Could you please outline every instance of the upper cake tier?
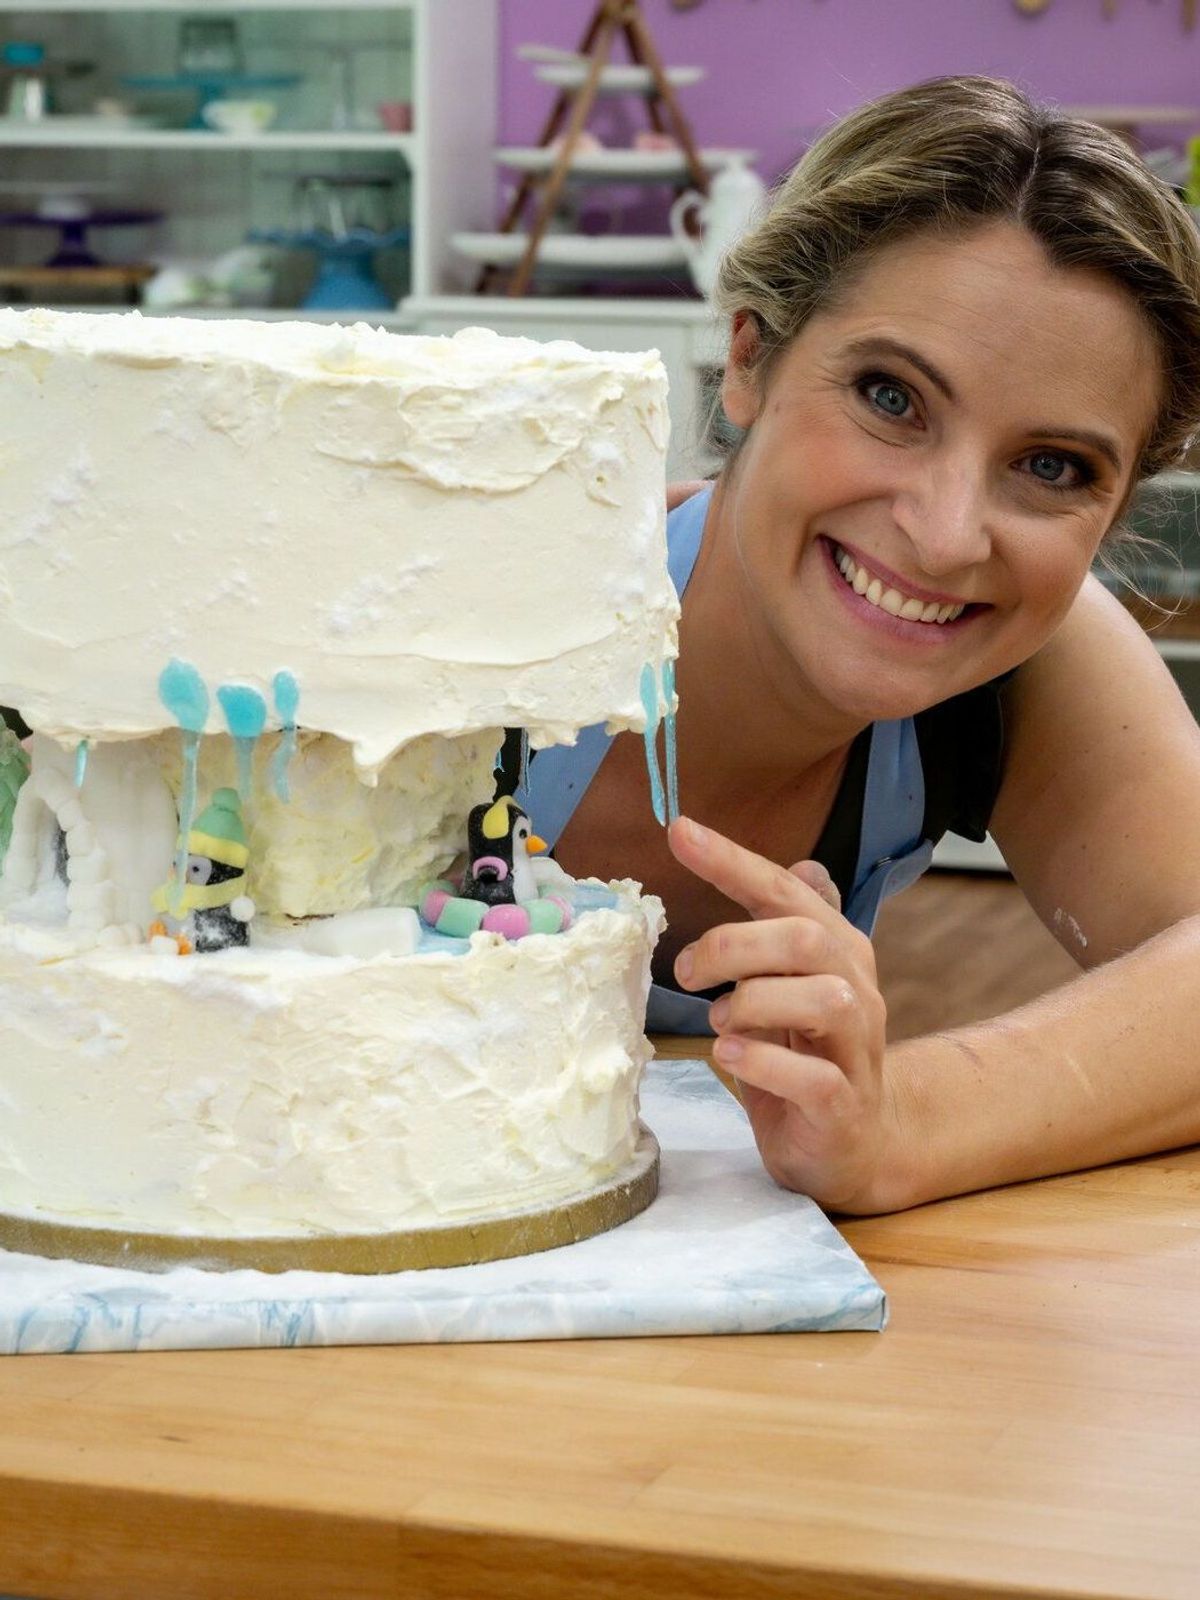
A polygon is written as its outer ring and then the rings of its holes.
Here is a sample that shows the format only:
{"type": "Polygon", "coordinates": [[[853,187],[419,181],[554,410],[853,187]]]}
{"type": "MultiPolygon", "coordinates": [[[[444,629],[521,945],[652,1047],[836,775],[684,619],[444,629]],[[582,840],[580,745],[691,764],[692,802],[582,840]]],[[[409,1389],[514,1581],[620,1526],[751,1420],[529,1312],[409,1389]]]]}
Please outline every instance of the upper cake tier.
{"type": "Polygon", "coordinates": [[[678,606],[665,561],[666,378],[657,354],[596,354],[568,342],[538,343],[471,328],[451,338],[400,337],[372,328],[0,310],[0,703],[17,707],[31,726],[60,740],[142,737],[176,725],[159,694],[159,676],[173,659],[192,667],[211,691],[205,731],[226,730],[215,689],[232,684],[254,687],[270,706],[278,673],[299,687],[295,722],[348,740],[364,773],[416,736],[522,725],[535,745],[565,741],[589,723],[644,727],[643,673],[675,655],[678,606]]]}

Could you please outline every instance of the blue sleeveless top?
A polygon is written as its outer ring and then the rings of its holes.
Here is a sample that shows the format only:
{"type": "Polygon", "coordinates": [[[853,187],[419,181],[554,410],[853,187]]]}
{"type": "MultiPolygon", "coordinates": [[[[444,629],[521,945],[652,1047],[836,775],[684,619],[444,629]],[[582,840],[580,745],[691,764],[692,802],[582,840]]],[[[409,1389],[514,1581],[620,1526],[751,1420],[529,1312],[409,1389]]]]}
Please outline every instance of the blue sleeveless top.
{"type": "MultiPolygon", "coordinates": [[[[871,732],[859,848],[851,892],[843,903],[843,914],[859,929],[870,935],[883,900],[915,882],[929,866],[934,844],[924,837],[925,782],[915,723],[909,718],[874,723],[871,732]]],[[[535,820],[538,833],[553,849],[612,743],[600,723],[581,731],[574,746],[554,746],[540,751],[530,764],[527,783],[516,790],[516,798],[535,820]]],[[[667,518],[668,567],[681,601],[699,552],[711,496],[711,486],[676,508],[667,518]]],[[[652,1031],[708,1036],[708,999],[652,984],[645,1026],[652,1031]]]]}

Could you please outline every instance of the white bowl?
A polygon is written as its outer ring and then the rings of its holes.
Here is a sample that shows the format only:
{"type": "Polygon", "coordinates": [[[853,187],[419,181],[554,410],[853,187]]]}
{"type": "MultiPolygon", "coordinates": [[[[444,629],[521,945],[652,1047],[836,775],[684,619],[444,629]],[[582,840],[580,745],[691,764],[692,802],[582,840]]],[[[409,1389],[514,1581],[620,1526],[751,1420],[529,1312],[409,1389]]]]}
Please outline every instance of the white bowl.
{"type": "Polygon", "coordinates": [[[270,126],[276,117],[278,108],[274,102],[263,100],[218,100],[209,101],[202,109],[201,115],[205,123],[216,131],[232,135],[245,135],[261,132],[270,126]]]}

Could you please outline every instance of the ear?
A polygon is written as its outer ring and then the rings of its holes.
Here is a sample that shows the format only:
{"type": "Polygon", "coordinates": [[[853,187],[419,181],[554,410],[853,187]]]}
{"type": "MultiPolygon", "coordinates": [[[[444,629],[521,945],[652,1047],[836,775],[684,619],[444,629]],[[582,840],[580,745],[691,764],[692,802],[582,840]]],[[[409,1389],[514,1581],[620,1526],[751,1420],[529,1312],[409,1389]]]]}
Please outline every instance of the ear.
{"type": "Polygon", "coordinates": [[[744,432],[756,420],[760,407],[760,390],[756,371],[761,349],[761,342],[756,319],[749,311],[735,312],[732,327],[732,336],[721,389],[722,406],[730,423],[744,432]]]}

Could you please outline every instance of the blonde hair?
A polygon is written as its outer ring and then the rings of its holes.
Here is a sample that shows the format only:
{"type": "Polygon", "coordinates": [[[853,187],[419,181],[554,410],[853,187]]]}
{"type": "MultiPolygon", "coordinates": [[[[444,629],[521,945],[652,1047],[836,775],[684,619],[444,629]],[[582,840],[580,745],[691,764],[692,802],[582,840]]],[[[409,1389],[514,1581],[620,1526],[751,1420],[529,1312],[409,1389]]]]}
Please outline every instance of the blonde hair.
{"type": "Polygon", "coordinates": [[[767,381],[774,360],[816,312],[834,305],[878,249],[927,229],[956,235],[991,221],[1008,220],[1027,228],[1057,265],[1101,272],[1125,287],[1156,333],[1164,371],[1162,401],[1134,473],[1135,482],[1179,461],[1200,424],[1200,240],[1193,217],[1172,191],[1114,134],[1035,103],[1008,81],[978,76],[937,78],[887,95],[854,111],[819,139],[777,188],[767,215],[724,259],[715,298],[720,311],[752,313],[760,335],[759,382],[767,381]]]}

